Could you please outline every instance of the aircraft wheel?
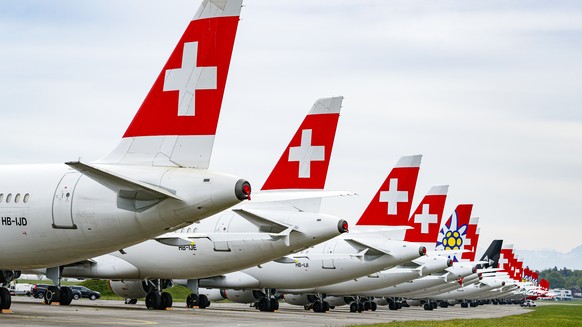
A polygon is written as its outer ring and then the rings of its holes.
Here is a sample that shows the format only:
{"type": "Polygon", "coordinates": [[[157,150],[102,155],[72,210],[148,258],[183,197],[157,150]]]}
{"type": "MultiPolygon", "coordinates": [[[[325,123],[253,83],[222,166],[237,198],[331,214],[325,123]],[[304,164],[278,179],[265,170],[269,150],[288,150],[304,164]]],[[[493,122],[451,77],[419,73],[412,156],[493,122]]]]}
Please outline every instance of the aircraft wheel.
{"type": "Polygon", "coordinates": [[[356,310],[360,313],[364,311],[364,304],[360,302],[361,303],[356,304],[358,305],[357,309],[359,310],[356,310]]]}
{"type": "Polygon", "coordinates": [[[350,312],[356,312],[357,310],[357,303],[353,302],[350,305],[350,312]]]}
{"type": "Polygon", "coordinates": [[[370,303],[369,301],[365,301],[364,303],[363,301],[364,311],[369,311],[370,309],[370,303]]]}
{"type": "Polygon", "coordinates": [[[468,308],[468,303],[464,302],[462,304],[461,302],[461,307],[464,308],[468,308]]]}
{"type": "Polygon", "coordinates": [[[193,308],[194,306],[198,306],[199,298],[197,294],[191,293],[193,294],[188,295],[186,302],[188,308],[193,308]]]}
{"type": "Polygon", "coordinates": [[[208,305],[209,307],[211,302],[209,301],[207,296],[203,294],[202,294],[198,296],[199,302],[199,307],[200,309],[204,309],[208,307],[208,305]]]}
{"type": "Polygon", "coordinates": [[[3,287],[0,287],[0,309],[10,309],[11,305],[11,297],[10,292],[7,288],[3,287]]]}
{"type": "Polygon", "coordinates": [[[161,305],[160,309],[164,310],[164,309],[172,307],[173,301],[171,294],[166,292],[162,292],[161,295],[161,301],[162,305],[161,305]]]}
{"type": "Polygon", "coordinates": [[[315,301],[313,304],[313,311],[318,313],[323,312],[323,305],[321,301],[315,301]]]}
{"type": "Polygon", "coordinates": [[[68,287],[61,287],[60,292],[60,296],[59,301],[61,305],[66,305],[64,306],[70,305],[73,299],[73,294],[72,290],[68,287]]]}
{"type": "Polygon", "coordinates": [[[147,294],[145,301],[147,309],[153,310],[156,310],[160,308],[162,303],[161,302],[161,295],[157,291],[153,291],[147,294]]]}
{"type": "Polygon", "coordinates": [[[274,311],[275,311],[279,309],[279,303],[275,298],[271,298],[270,300],[271,304],[271,310],[274,311]]]}
{"type": "Polygon", "coordinates": [[[438,306],[436,302],[430,302],[430,303],[432,310],[437,309],[438,306]]]}
{"type": "Polygon", "coordinates": [[[375,302],[370,302],[370,310],[374,312],[375,311],[377,310],[377,303],[375,302]]]}
{"type": "Polygon", "coordinates": [[[51,303],[59,301],[60,295],[59,289],[55,286],[49,286],[47,289],[47,290],[44,295],[45,303],[50,305],[51,303]]]}
{"type": "Polygon", "coordinates": [[[388,305],[390,311],[391,310],[397,310],[397,304],[395,302],[391,301],[390,301],[388,305]]]}
{"type": "Polygon", "coordinates": [[[326,312],[330,310],[330,306],[328,302],[326,301],[324,301],[322,302],[323,306],[323,311],[326,312]]]}

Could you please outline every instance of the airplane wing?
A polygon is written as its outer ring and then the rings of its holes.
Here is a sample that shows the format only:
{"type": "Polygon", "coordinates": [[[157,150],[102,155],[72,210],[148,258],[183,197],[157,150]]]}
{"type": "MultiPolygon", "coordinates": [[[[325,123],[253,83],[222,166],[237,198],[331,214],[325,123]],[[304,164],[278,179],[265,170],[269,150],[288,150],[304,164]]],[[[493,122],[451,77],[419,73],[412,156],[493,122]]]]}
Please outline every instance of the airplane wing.
{"type": "Polygon", "coordinates": [[[227,242],[242,241],[271,240],[285,238],[285,244],[289,246],[289,233],[294,230],[290,227],[279,233],[204,233],[172,233],[163,235],[155,238],[156,241],[163,244],[171,246],[184,246],[191,245],[195,239],[208,239],[213,242],[227,242]]]}

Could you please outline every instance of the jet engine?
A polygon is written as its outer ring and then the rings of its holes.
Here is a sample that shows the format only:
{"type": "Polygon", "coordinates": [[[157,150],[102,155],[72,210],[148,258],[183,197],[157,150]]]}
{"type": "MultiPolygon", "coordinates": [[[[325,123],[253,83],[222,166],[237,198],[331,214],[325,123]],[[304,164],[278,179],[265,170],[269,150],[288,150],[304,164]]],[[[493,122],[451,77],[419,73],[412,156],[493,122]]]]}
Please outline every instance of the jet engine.
{"type": "Polygon", "coordinates": [[[329,303],[330,306],[340,306],[347,305],[355,301],[356,300],[352,297],[331,296],[326,296],[324,300],[329,303]]]}
{"type": "Polygon", "coordinates": [[[316,296],[311,294],[284,294],[284,299],[287,303],[295,305],[303,305],[303,306],[312,304],[316,301],[318,300],[316,296]]]}
{"type": "Polygon", "coordinates": [[[258,290],[235,290],[230,289],[226,290],[221,290],[221,295],[227,299],[234,302],[239,303],[254,303],[265,297],[265,295],[262,291],[258,290]]]}
{"type": "Polygon", "coordinates": [[[137,280],[123,281],[119,281],[109,280],[109,286],[113,293],[118,296],[124,298],[134,299],[145,298],[153,289],[152,285],[148,285],[145,281],[137,280]]]}

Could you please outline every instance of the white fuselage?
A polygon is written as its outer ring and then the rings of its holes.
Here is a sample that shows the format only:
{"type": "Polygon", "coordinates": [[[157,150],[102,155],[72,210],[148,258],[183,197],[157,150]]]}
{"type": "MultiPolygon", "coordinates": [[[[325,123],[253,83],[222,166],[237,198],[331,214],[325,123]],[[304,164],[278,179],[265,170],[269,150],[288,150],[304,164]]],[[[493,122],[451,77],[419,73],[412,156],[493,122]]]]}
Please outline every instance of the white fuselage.
{"type": "Polygon", "coordinates": [[[0,166],[0,237],[2,241],[0,248],[0,269],[11,269],[15,270],[57,266],[96,256],[129,246],[209,216],[240,202],[234,191],[238,177],[214,173],[204,169],[109,165],[98,165],[102,169],[123,177],[170,191],[179,198],[151,199],[141,199],[139,192],[133,193],[122,185],[120,190],[109,184],[106,179],[99,181],[64,164],[43,165],[0,166]]]}
{"type": "Polygon", "coordinates": [[[327,240],[340,234],[339,227],[343,220],[327,215],[302,212],[288,213],[285,219],[280,218],[276,221],[282,224],[294,226],[296,230],[291,232],[287,241],[281,237],[270,237],[273,233],[260,232],[263,230],[276,228],[266,222],[252,222],[242,217],[233,211],[228,210],[183,228],[172,235],[206,234],[209,238],[196,238],[191,244],[180,246],[170,246],[151,240],[105,255],[94,258],[89,262],[79,265],[63,267],[62,277],[110,279],[196,279],[224,274],[276,259],[302,249],[327,240]],[[215,241],[211,240],[216,234],[235,235],[236,241],[215,241]],[[264,238],[256,237],[264,234],[264,238]]]}
{"type": "MultiPolygon", "coordinates": [[[[248,289],[275,288],[283,292],[288,289],[303,289],[332,284],[373,273],[383,269],[406,263],[421,256],[422,252],[421,247],[413,243],[383,239],[383,242],[370,242],[369,237],[361,236],[365,241],[376,244],[378,248],[386,249],[390,254],[365,255],[361,257],[355,256],[364,249],[356,248],[342,235],[294,255],[295,261],[287,263],[271,262],[220,277],[200,280],[200,286],[217,288],[248,289]],[[311,256],[318,259],[309,258],[311,256]]],[[[349,235],[345,236],[354,239],[359,235],[349,235]]]]}

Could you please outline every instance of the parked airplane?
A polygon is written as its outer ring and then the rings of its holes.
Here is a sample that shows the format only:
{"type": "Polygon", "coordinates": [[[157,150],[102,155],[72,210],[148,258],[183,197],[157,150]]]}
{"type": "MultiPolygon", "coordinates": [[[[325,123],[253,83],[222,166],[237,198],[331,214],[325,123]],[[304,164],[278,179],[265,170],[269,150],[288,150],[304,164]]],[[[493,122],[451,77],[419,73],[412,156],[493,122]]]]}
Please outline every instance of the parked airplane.
{"type": "MultiPolygon", "coordinates": [[[[0,250],[0,282],[5,285],[18,276],[20,270],[43,267],[53,267],[47,272],[58,281],[60,266],[113,251],[179,228],[223,210],[250,197],[251,188],[248,182],[237,177],[209,171],[208,167],[220,110],[241,7],[241,1],[206,1],[202,4],[178,43],[116,149],[102,159],[92,163],[78,161],[49,165],[20,165],[0,166],[0,212],[1,220],[0,237],[3,241],[0,250]]],[[[70,302],[73,292],[64,286],[60,295],[58,283],[45,294],[50,301],[70,302]]],[[[3,286],[0,290],[0,309],[9,309],[11,302],[8,290],[3,286]]]]}
{"type": "MultiPolygon", "coordinates": [[[[273,297],[272,289],[282,290],[312,288],[343,282],[401,264],[405,264],[425,254],[426,248],[415,243],[394,240],[394,227],[380,226],[370,226],[377,222],[370,215],[379,215],[406,224],[410,213],[410,205],[416,184],[421,155],[402,157],[381,186],[360,220],[368,224],[351,230],[349,235],[342,235],[294,255],[289,256],[287,261],[274,261],[237,272],[199,281],[201,287],[225,289],[222,293],[230,300],[243,303],[255,303],[260,311],[272,311],[278,309],[278,303],[273,297]]],[[[399,229],[396,234],[402,234],[399,229]]]]}
{"type": "MultiPolygon", "coordinates": [[[[290,304],[301,305],[318,312],[324,312],[331,306],[350,305],[351,312],[362,311],[367,306],[374,312],[376,308],[376,303],[370,301],[366,298],[361,298],[357,295],[365,291],[385,288],[412,280],[444,269],[452,265],[452,260],[446,256],[438,256],[435,251],[431,251],[429,255],[415,259],[404,265],[384,270],[340,283],[316,287],[311,289],[285,290],[285,301],[290,304]]],[[[415,211],[406,222],[412,228],[405,231],[404,241],[413,242],[434,248],[441,224],[448,187],[448,185],[432,187],[420,203],[415,211]]],[[[387,211],[381,214],[377,214],[372,218],[384,223],[395,223],[387,217],[387,211]]]]}
{"type": "Polygon", "coordinates": [[[323,192],[332,151],[342,100],[341,96],[317,100],[292,138],[263,187],[264,192],[255,195],[253,201],[244,203],[235,209],[223,212],[184,228],[178,232],[167,234],[151,240],[73,265],[63,267],[62,276],[69,277],[113,279],[108,283],[115,294],[129,299],[134,304],[138,298],[146,298],[146,305],[151,309],[162,309],[173,306],[170,293],[160,291],[174,279],[187,279],[184,283],[194,292],[187,298],[187,306],[205,307],[208,303],[206,296],[198,294],[198,279],[228,273],[273,260],[332,238],[348,230],[347,222],[342,219],[319,213],[319,206],[322,196],[342,195],[346,192],[323,192]]]}

